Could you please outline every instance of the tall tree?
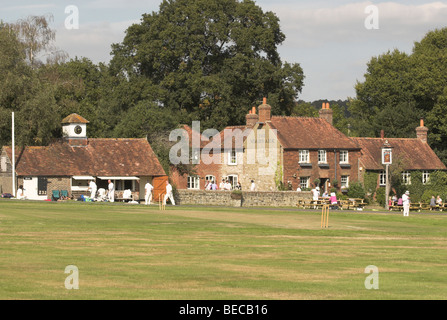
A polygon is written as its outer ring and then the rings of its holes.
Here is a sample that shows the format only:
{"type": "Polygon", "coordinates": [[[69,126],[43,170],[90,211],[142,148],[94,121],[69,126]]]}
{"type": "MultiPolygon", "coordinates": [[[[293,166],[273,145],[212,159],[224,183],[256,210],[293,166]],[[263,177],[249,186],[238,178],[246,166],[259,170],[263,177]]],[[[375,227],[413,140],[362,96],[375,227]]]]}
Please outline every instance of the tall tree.
{"type": "MultiPolygon", "coordinates": [[[[37,59],[37,55],[41,52],[49,49],[55,51],[55,49],[52,43],[55,39],[56,33],[50,26],[50,24],[53,20],[53,16],[49,13],[48,15],[36,16],[28,16],[27,18],[19,20],[11,26],[16,32],[20,41],[24,44],[26,53],[27,60],[33,68],[42,63],[37,59]]],[[[56,52],[47,54],[51,55],[56,52]]]]}
{"type": "Polygon", "coordinates": [[[153,99],[166,108],[175,112],[184,111],[192,118],[204,121],[204,126],[220,128],[226,125],[242,123],[248,109],[260,103],[262,97],[267,96],[274,112],[278,114],[290,114],[294,105],[294,101],[301,90],[304,76],[301,67],[297,64],[282,63],[276,48],[286,39],[280,29],[279,20],[273,12],[264,12],[251,0],[166,0],[161,3],[159,12],[143,15],[141,22],[128,28],[123,43],[112,45],[111,71],[115,74],[124,74],[131,81],[144,76],[156,89],[153,99]]]}
{"type": "Polygon", "coordinates": [[[18,145],[37,145],[48,144],[60,131],[59,125],[60,121],[59,114],[59,108],[55,99],[55,88],[52,83],[41,79],[37,70],[34,70],[27,61],[26,54],[26,45],[19,40],[16,29],[9,25],[0,25],[0,141],[1,145],[9,144],[11,140],[11,112],[15,112],[16,116],[16,140],[18,145]]]}
{"type": "Polygon", "coordinates": [[[352,114],[353,120],[354,132],[360,136],[379,136],[382,129],[384,129],[388,137],[407,137],[414,134],[420,115],[416,108],[416,102],[413,95],[413,85],[411,64],[409,55],[398,50],[386,53],[377,57],[373,57],[367,65],[367,72],[363,83],[358,82],[355,86],[357,97],[350,102],[349,110],[352,114]]]}

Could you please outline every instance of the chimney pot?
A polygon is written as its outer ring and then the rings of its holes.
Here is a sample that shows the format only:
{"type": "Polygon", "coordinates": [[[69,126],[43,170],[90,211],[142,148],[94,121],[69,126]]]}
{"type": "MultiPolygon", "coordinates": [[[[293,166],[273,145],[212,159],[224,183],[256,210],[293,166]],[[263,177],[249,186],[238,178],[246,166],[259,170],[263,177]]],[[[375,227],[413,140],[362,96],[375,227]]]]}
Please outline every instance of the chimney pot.
{"type": "Polygon", "coordinates": [[[263,104],[266,105],[267,103],[267,99],[265,96],[263,99],[263,104]]]}
{"type": "Polygon", "coordinates": [[[252,108],[252,114],[256,114],[256,108],[254,105],[252,108]]]}
{"type": "Polygon", "coordinates": [[[381,139],[384,139],[384,130],[381,130],[380,135],[381,135],[381,139]]]}
{"type": "Polygon", "coordinates": [[[423,141],[423,142],[427,143],[428,137],[428,128],[424,126],[424,120],[422,119],[420,119],[420,126],[416,128],[416,132],[417,138],[423,141]]]}

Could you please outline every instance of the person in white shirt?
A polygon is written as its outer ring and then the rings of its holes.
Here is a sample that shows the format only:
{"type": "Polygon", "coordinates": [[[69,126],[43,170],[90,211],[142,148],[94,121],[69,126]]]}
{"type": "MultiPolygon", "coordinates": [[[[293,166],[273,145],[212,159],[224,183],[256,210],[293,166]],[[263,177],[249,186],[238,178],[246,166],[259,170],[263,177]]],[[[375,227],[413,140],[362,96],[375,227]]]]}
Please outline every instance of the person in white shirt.
{"type": "Polygon", "coordinates": [[[251,180],[250,192],[251,191],[255,191],[256,190],[256,186],[254,180],[251,180]]]}
{"type": "Polygon", "coordinates": [[[409,216],[410,198],[410,192],[408,191],[406,191],[405,194],[402,195],[403,207],[403,216],[409,216]]]}
{"type": "Polygon", "coordinates": [[[175,206],[175,201],[173,196],[172,187],[169,182],[170,181],[166,181],[166,193],[164,197],[163,204],[166,205],[166,202],[168,198],[171,202],[171,204],[175,206]]]}
{"type": "Polygon", "coordinates": [[[110,180],[108,180],[108,198],[109,202],[114,202],[115,194],[115,190],[114,183],[110,180]]]}
{"type": "Polygon", "coordinates": [[[154,189],[152,185],[148,182],[147,182],[145,186],[145,203],[146,205],[150,205],[152,200],[152,190],[154,189]]]}
{"type": "Polygon", "coordinates": [[[222,181],[219,186],[219,190],[225,190],[225,181],[223,178],[222,181]]]}
{"type": "Polygon", "coordinates": [[[17,193],[16,198],[20,200],[25,200],[26,198],[24,194],[24,189],[22,185],[20,185],[17,191],[17,193]]]}
{"type": "Polygon", "coordinates": [[[231,191],[232,189],[231,183],[227,180],[226,181],[224,185],[224,190],[231,191]]]}
{"type": "Polygon", "coordinates": [[[96,183],[92,180],[91,180],[89,184],[89,186],[88,191],[89,189],[91,194],[90,197],[92,199],[94,199],[96,197],[97,187],[96,183]]]}
{"type": "Polygon", "coordinates": [[[301,192],[302,190],[300,186],[299,185],[296,191],[298,192],[301,192]]]}
{"type": "MultiPolygon", "coordinates": [[[[317,187],[311,190],[313,198],[313,203],[316,204],[319,199],[320,194],[318,185],[317,187]]],[[[314,206],[314,210],[316,207],[317,206],[314,206]]]]}

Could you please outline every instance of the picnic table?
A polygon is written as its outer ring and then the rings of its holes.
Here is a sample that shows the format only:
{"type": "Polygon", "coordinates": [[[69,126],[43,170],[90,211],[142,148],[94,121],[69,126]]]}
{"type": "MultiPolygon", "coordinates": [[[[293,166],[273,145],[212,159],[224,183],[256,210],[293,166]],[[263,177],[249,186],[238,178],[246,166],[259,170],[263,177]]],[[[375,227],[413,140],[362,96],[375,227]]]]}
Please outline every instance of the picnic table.
{"type": "MultiPolygon", "coordinates": [[[[325,205],[331,205],[329,198],[319,198],[319,200],[305,199],[298,201],[297,206],[304,209],[321,209],[325,205]]],[[[362,210],[366,204],[363,199],[351,198],[346,200],[337,200],[338,209],[345,210],[353,209],[354,210],[362,210]]]]}
{"type": "MultiPolygon", "coordinates": [[[[445,208],[445,204],[441,205],[437,205],[433,207],[428,204],[429,203],[421,202],[412,202],[414,203],[410,203],[410,211],[416,211],[421,212],[421,210],[437,210],[441,211],[445,208]]],[[[394,204],[390,205],[389,206],[389,210],[392,211],[403,211],[403,205],[394,204]]]]}

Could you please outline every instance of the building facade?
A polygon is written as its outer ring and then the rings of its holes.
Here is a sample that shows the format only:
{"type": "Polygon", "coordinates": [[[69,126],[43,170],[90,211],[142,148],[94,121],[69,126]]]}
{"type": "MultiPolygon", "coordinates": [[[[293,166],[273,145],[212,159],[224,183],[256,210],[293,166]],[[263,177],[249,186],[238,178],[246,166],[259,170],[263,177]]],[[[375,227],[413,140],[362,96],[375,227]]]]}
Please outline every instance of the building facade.
{"type": "MultiPolygon", "coordinates": [[[[16,186],[23,185],[26,198],[36,200],[44,200],[51,199],[53,191],[67,191],[70,197],[75,198],[82,194],[88,195],[88,184],[92,179],[96,182],[98,189],[103,188],[107,190],[108,180],[114,181],[115,187],[115,198],[122,198],[124,190],[131,190],[133,200],[139,200],[144,198],[146,182],[150,182],[156,187],[155,194],[162,193],[165,187],[164,183],[167,179],[166,175],[150,145],[146,139],[93,139],[87,137],[87,127],[88,121],[75,113],[62,120],[64,138],[48,146],[42,147],[30,147],[16,148],[15,152],[16,158],[16,186]]],[[[3,193],[13,193],[12,186],[12,148],[5,145],[2,149],[1,155],[0,188],[3,193]]]]}

